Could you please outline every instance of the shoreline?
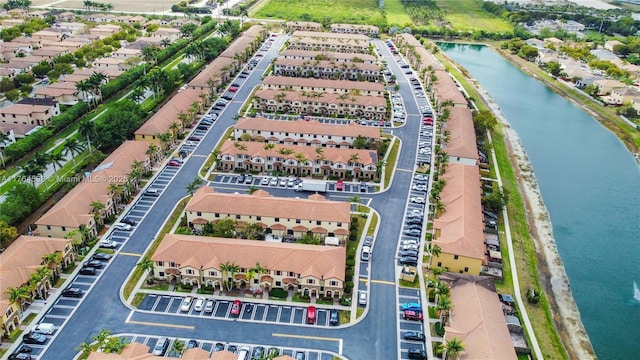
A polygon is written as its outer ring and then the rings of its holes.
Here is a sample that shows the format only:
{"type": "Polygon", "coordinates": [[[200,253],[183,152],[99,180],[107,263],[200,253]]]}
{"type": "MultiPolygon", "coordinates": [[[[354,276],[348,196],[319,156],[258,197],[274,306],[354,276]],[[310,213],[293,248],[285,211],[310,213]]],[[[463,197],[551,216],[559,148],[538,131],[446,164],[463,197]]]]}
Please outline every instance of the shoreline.
{"type": "Polygon", "coordinates": [[[537,180],[529,159],[518,135],[504,116],[496,102],[477,82],[470,82],[476,89],[484,101],[503,126],[505,144],[518,182],[518,186],[526,207],[528,227],[535,246],[539,269],[540,283],[544,288],[552,312],[554,324],[570,359],[597,359],[595,352],[580,317],[580,313],[571,293],[569,280],[555,242],[552,224],[549,214],[539,189],[537,180]]]}

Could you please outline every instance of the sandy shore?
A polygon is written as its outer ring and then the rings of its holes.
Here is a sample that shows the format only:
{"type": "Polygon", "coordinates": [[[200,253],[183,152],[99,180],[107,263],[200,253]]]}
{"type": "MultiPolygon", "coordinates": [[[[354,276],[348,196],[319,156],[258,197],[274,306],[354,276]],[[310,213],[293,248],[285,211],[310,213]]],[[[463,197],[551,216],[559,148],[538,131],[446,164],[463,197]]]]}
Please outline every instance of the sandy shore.
{"type": "Polygon", "coordinates": [[[485,101],[491,108],[495,115],[503,124],[505,141],[518,181],[520,192],[525,202],[527,209],[527,219],[532,237],[534,241],[538,258],[540,280],[545,289],[551,308],[555,325],[569,355],[570,359],[596,359],[595,353],[581,320],[579,311],[571,293],[569,281],[555,242],[551,220],[539,190],[537,180],[525,150],[517,133],[510,125],[495,102],[484,89],[479,88],[476,83],[476,88],[485,101]]]}

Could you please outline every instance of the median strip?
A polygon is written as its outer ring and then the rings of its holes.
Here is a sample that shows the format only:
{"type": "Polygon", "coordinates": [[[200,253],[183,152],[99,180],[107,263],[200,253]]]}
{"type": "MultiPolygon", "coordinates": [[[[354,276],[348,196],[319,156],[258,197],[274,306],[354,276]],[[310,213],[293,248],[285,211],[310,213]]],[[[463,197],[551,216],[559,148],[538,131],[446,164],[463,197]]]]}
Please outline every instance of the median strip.
{"type": "Polygon", "coordinates": [[[167,327],[185,329],[194,330],[196,326],[182,325],[163,323],[148,322],[138,321],[127,321],[127,323],[132,324],[148,326],[152,326],[167,327]]]}

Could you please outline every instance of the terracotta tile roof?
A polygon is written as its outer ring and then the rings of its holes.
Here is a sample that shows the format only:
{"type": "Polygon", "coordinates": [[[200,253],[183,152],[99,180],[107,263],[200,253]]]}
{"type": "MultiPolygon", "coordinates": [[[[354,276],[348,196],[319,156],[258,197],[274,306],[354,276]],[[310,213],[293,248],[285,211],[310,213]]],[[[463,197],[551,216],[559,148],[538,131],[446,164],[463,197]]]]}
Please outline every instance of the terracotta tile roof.
{"type": "Polygon", "coordinates": [[[44,115],[45,111],[51,110],[51,106],[34,105],[18,104],[13,104],[8,106],[1,110],[0,109],[0,114],[13,115],[13,114],[18,115],[27,115],[35,114],[39,113],[44,115]]]}
{"type": "Polygon", "coordinates": [[[244,55],[247,49],[251,47],[254,40],[254,38],[241,36],[232,42],[226,49],[226,50],[220,53],[219,57],[225,57],[233,59],[236,54],[244,55]]]}
{"type": "Polygon", "coordinates": [[[135,132],[136,135],[155,135],[163,133],[169,130],[170,127],[173,122],[181,123],[178,117],[179,112],[187,113],[189,108],[194,101],[200,101],[199,94],[200,96],[201,91],[190,88],[187,88],[174,96],[164,105],[135,132]]]}
{"type": "Polygon", "coordinates": [[[434,86],[437,94],[440,101],[452,100],[454,104],[463,104],[466,106],[468,103],[466,99],[458,88],[455,82],[446,70],[435,70],[435,74],[438,78],[434,86]]]}
{"type": "Polygon", "coordinates": [[[481,188],[479,170],[478,166],[472,166],[450,163],[444,176],[446,184],[440,194],[441,200],[445,207],[444,213],[434,221],[434,229],[440,229],[440,236],[432,241],[441,247],[441,252],[478,259],[484,259],[485,248],[483,231],[484,229],[481,200],[481,188]]]}
{"type": "Polygon", "coordinates": [[[10,304],[9,297],[6,291],[9,287],[18,287],[29,281],[31,274],[43,264],[42,256],[56,252],[65,253],[65,248],[71,241],[67,239],[54,238],[35,236],[26,236],[24,235],[19,237],[0,254],[0,309],[4,312],[10,304]]]}
{"type": "Polygon", "coordinates": [[[322,28],[322,24],[316,22],[304,21],[290,21],[285,24],[287,28],[288,27],[294,26],[307,27],[312,26],[310,27],[322,28]]]}
{"type": "Polygon", "coordinates": [[[8,135],[9,131],[13,131],[15,135],[19,135],[23,136],[24,135],[38,126],[37,124],[9,123],[1,123],[0,121],[0,131],[8,135]]]}
{"type": "Polygon", "coordinates": [[[288,132],[294,134],[312,134],[353,137],[362,136],[367,138],[380,139],[380,129],[373,127],[365,126],[352,122],[348,125],[341,125],[322,123],[316,120],[308,120],[300,119],[292,121],[279,121],[271,120],[261,117],[249,118],[241,117],[236,123],[233,129],[244,130],[255,130],[279,132],[288,132]]]}
{"type": "Polygon", "coordinates": [[[91,173],[89,177],[84,179],[40,218],[35,223],[39,225],[47,225],[64,226],[76,228],[83,224],[87,224],[93,217],[91,203],[96,200],[106,204],[111,198],[108,188],[109,184],[117,180],[126,178],[131,170],[131,165],[134,160],[145,162],[148,157],[145,153],[148,148],[149,143],[138,141],[126,141],[98,166],[105,169],[91,173]]]}
{"type": "Polygon", "coordinates": [[[211,354],[211,360],[236,360],[238,359],[238,355],[229,351],[225,350],[221,351],[215,352],[211,354]]]}
{"type": "Polygon", "coordinates": [[[243,33],[243,36],[251,38],[261,37],[265,29],[262,25],[253,25],[243,33]]]}
{"type": "Polygon", "coordinates": [[[377,31],[378,27],[372,25],[360,24],[331,24],[331,28],[332,30],[337,29],[351,29],[368,30],[372,30],[377,31]]]}
{"type": "Polygon", "coordinates": [[[454,279],[451,285],[451,293],[452,309],[449,322],[449,326],[445,326],[445,339],[450,339],[454,337],[464,343],[465,351],[461,354],[460,359],[499,359],[504,360],[517,359],[507,326],[492,278],[486,277],[475,277],[449,273],[444,275],[454,279]]]}
{"type": "Polygon", "coordinates": [[[120,354],[113,353],[93,352],[89,355],[88,360],[157,360],[165,359],[165,357],[155,356],[149,353],[150,349],[149,347],[139,343],[134,342],[126,345],[120,354]]]}
{"type": "Polygon", "coordinates": [[[224,72],[223,68],[227,67],[235,63],[235,60],[231,58],[224,58],[218,57],[209,64],[193,79],[189,82],[189,86],[209,88],[207,81],[211,79],[217,82],[221,81],[220,80],[219,75],[224,72]]]}
{"type": "Polygon", "coordinates": [[[280,56],[297,57],[305,57],[314,59],[319,56],[323,56],[329,59],[346,59],[353,60],[355,57],[368,62],[375,62],[376,60],[375,56],[367,54],[351,53],[331,52],[300,50],[288,49],[280,52],[280,56]]]}
{"type": "MultiPolygon", "coordinates": [[[[274,148],[267,151],[264,147],[265,144],[260,142],[240,142],[246,146],[246,150],[240,150],[234,146],[235,141],[226,140],[220,150],[221,155],[229,154],[234,156],[241,153],[250,155],[252,157],[258,157],[265,158],[268,156],[274,156],[286,159],[295,159],[296,154],[301,153],[310,161],[314,161],[318,155],[313,146],[295,145],[275,144],[274,148]],[[285,155],[279,154],[279,149],[287,148],[294,151],[289,155],[285,155]]],[[[357,153],[358,157],[358,163],[366,165],[377,164],[377,155],[375,151],[363,149],[329,148],[323,148],[324,160],[335,163],[348,163],[351,156],[357,153]]]]}
{"type": "Polygon", "coordinates": [[[349,106],[354,104],[366,107],[368,106],[372,106],[376,108],[382,107],[386,107],[388,101],[382,96],[360,95],[350,95],[344,99],[340,98],[341,94],[337,93],[322,93],[322,97],[304,96],[302,91],[284,91],[281,89],[263,89],[255,92],[256,97],[269,100],[270,99],[274,99],[279,94],[284,93],[285,95],[282,101],[297,101],[301,102],[303,101],[312,102],[320,104],[334,104],[344,106],[349,106]]]}
{"type": "Polygon", "coordinates": [[[235,262],[239,267],[251,268],[258,262],[269,269],[293,272],[303,277],[311,276],[318,278],[344,280],[345,272],[346,248],[342,247],[300,244],[277,243],[253,240],[218,238],[214,237],[167,234],[152,257],[153,261],[175,262],[182,267],[192,267],[198,269],[219,269],[220,264],[228,262],[235,262]]]}
{"type": "Polygon", "coordinates": [[[450,156],[472,159],[478,159],[478,152],[476,142],[476,138],[471,110],[465,107],[453,107],[449,109],[450,111],[450,115],[444,126],[444,130],[450,132],[450,137],[445,149],[446,153],[450,156]]]}
{"type": "Polygon", "coordinates": [[[209,355],[209,351],[199,348],[193,348],[191,349],[186,349],[180,358],[186,360],[201,360],[210,359],[209,355]]]}
{"type": "Polygon", "coordinates": [[[347,224],[350,222],[350,206],[349,202],[333,201],[317,198],[311,199],[279,197],[275,197],[264,191],[257,191],[252,194],[233,194],[216,192],[213,188],[205,186],[197,190],[186,206],[185,211],[211,213],[234,214],[307,220],[319,221],[340,222],[347,224]]]}
{"type": "Polygon", "coordinates": [[[285,66],[300,67],[302,68],[307,67],[314,68],[312,67],[331,69],[349,69],[354,67],[362,71],[380,71],[380,66],[376,64],[371,63],[349,62],[332,62],[329,60],[322,60],[317,62],[305,59],[290,58],[278,57],[275,62],[275,66],[285,66]],[[347,65],[346,68],[341,65],[347,65]]]}
{"type": "Polygon", "coordinates": [[[385,92],[384,84],[365,81],[336,80],[308,78],[299,78],[283,76],[269,75],[263,81],[263,85],[274,85],[282,87],[294,86],[303,87],[312,87],[318,89],[325,88],[332,89],[357,90],[364,91],[385,92]]]}

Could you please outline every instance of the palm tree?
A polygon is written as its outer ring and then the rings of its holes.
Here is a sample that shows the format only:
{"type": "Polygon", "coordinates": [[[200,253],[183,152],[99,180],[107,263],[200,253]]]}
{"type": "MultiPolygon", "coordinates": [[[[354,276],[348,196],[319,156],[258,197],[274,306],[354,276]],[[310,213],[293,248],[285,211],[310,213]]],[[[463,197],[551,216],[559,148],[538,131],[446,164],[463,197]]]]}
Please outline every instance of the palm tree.
{"type": "Polygon", "coordinates": [[[439,313],[441,322],[443,326],[446,322],[446,320],[448,313],[451,309],[452,307],[452,303],[450,297],[447,295],[441,295],[440,297],[439,295],[437,306],[436,304],[436,309],[439,313]]]}
{"type": "Polygon", "coordinates": [[[172,138],[175,140],[178,136],[181,128],[180,127],[180,123],[179,125],[177,121],[176,123],[175,121],[171,123],[169,128],[171,132],[172,138]]]}
{"type": "Polygon", "coordinates": [[[98,201],[94,201],[90,203],[91,209],[91,213],[95,214],[94,215],[94,220],[98,223],[101,216],[102,212],[105,208],[105,206],[102,202],[98,201]]]}
{"type": "Polygon", "coordinates": [[[256,264],[254,268],[250,269],[253,273],[259,277],[263,274],[268,274],[270,270],[265,266],[262,265],[258,262],[256,262],[256,264]]]}
{"type": "Polygon", "coordinates": [[[70,138],[64,144],[62,153],[66,156],[71,156],[74,166],[76,165],[75,155],[79,154],[82,152],[83,148],[76,138],[70,138]]]}
{"type": "Polygon", "coordinates": [[[93,137],[96,135],[95,124],[88,119],[86,118],[81,120],[78,124],[79,126],[78,131],[81,135],[85,137],[87,145],[88,145],[90,154],[92,152],[91,139],[93,137]]]}
{"type": "MultiPolygon", "coordinates": [[[[6,148],[6,144],[5,144],[9,139],[10,141],[10,136],[2,131],[0,131],[0,147],[1,145],[3,150],[5,146],[6,148]]],[[[2,163],[2,167],[4,168],[5,166],[3,154],[3,151],[0,151],[0,159],[2,163]]]]}
{"type": "Polygon", "coordinates": [[[445,354],[444,359],[449,359],[454,360],[458,358],[459,354],[463,351],[464,351],[464,345],[461,341],[454,337],[453,339],[447,341],[444,345],[444,352],[445,354]]]}
{"type": "Polygon", "coordinates": [[[20,171],[25,178],[29,180],[34,187],[36,187],[36,181],[38,176],[44,173],[45,169],[33,161],[29,161],[20,167],[20,171]]]}
{"type": "Polygon", "coordinates": [[[186,190],[190,193],[191,196],[193,196],[194,191],[198,189],[199,187],[203,182],[199,177],[196,177],[195,179],[186,186],[186,190]]]}
{"type": "Polygon", "coordinates": [[[76,350],[83,354],[88,354],[95,350],[93,345],[86,342],[82,342],[77,348],[76,346],[76,350]]]}
{"type": "Polygon", "coordinates": [[[301,168],[303,163],[306,163],[307,159],[305,155],[302,153],[297,153],[295,156],[295,157],[297,161],[297,174],[300,175],[301,173],[301,168]]]}
{"type": "Polygon", "coordinates": [[[92,85],[88,79],[84,80],[81,80],[76,82],[75,87],[76,85],[76,92],[73,94],[76,95],[81,94],[84,102],[89,103],[89,96],[87,95],[92,88],[92,85]]]}
{"type": "Polygon", "coordinates": [[[31,295],[27,288],[23,286],[18,287],[10,287],[5,290],[5,293],[8,294],[10,302],[18,302],[20,306],[20,311],[24,311],[24,302],[30,299],[31,295]]]}
{"type": "Polygon", "coordinates": [[[172,350],[175,354],[180,355],[184,352],[185,348],[185,344],[177,338],[175,338],[172,345],[172,350]]]}
{"type": "MultiPolygon", "coordinates": [[[[223,274],[227,273],[227,280],[222,281],[226,282],[227,290],[230,291],[233,285],[233,278],[236,273],[240,270],[240,267],[236,264],[227,262],[219,265],[220,269],[221,270],[223,274]]],[[[224,280],[224,275],[223,278],[224,280]]]]}
{"type": "Polygon", "coordinates": [[[135,265],[145,272],[147,272],[149,277],[153,276],[154,274],[154,262],[150,259],[148,257],[144,257],[140,262],[135,265]]]}
{"type": "Polygon", "coordinates": [[[57,173],[58,169],[57,166],[62,167],[66,159],[64,155],[60,152],[54,153],[53,152],[49,154],[49,161],[52,166],[53,166],[54,172],[56,175],[56,179],[60,179],[57,173]]]}
{"type": "Polygon", "coordinates": [[[48,153],[44,153],[37,151],[36,151],[33,156],[31,160],[32,161],[39,166],[46,169],[46,168],[50,162],[50,156],[48,153]]]}
{"type": "Polygon", "coordinates": [[[431,255],[437,257],[440,255],[441,251],[441,247],[439,245],[435,244],[431,247],[430,251],[431,255]]]}
{"type": "Polygon", "coordinates": [[[168,150],[169,146],[169,145],[172,141],[172,137],[170,133],[168,132],[163,132],[165,133],[157,134],[156,136],[159,140],[161,144],[162,149],[166,152],[168,150]]]}
{"type": "Polygon", "coordinates": [[[153,143],[151,143],[145,153],[149,158],[152,163],[155,162],[158,154],[159,149],[157,145],[153,143]]]}
{"type": "Polygon", "coordinates": [[[113,182],[109,184],[107,189],[110,194],[111,194],[115,204],[117,205],[120,198],[124,190],[123,186],[121,184],[113,183],[113,182]]]}

